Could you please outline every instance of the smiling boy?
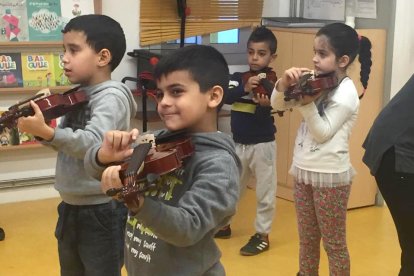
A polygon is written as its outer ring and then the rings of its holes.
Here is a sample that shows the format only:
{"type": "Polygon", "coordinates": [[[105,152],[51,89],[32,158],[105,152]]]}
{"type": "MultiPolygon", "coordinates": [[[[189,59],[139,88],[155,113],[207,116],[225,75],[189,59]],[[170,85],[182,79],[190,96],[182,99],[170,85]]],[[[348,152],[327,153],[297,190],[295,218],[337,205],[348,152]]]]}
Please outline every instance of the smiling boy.
{"type": "MultiPolygon", "coordinates": [[[[135,201],[127,204],[130,211],[125,238],[126,269],[129,275],[185,276],[204,275],[225,275],[224,268],[220,261],[221,253],[213,238],[215,232],[221,227],[227,224],[230,218],[234,214],[239,193],[238,183],[240,168],[240,162],[235,152],[233,140],[226,134],[217,131],[218,112],[223,103],[228,83],[228,67],[223,55],[211,46],[194,45],[178,49],[174,53],[161,58],[154,71],[154,76],[157,82],[158,112],[167,129],[162,131],[156,135],[184,130],[190,136],[195,149],[193,154],[183,162],[182,173],[169,175],[168,181],[163,182],[171,193],[158,195],[138,195],[135,201]]],[[[98,163],[108,164],[113,161],[121,160],[131,153],[130,143],[137,139],[137,129],[130,132],[113,131],[106,134],[103,144],[90,150],[85,161],[86,169],[97,177],[101,177],[101,172],[105,169],[102,175],[102,188],[104,192],[113,188],[119,188],[123,186],[119,177],[120,166],[101,167],[98,163]]]]}

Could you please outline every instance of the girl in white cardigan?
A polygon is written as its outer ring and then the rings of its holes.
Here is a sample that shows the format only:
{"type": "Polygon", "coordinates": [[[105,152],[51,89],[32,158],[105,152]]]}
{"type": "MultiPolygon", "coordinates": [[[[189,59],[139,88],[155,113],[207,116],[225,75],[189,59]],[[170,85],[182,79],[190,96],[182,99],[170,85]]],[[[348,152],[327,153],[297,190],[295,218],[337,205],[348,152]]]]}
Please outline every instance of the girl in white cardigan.
{"type": "Polygon", "coordinates": [[[312,95],[302,94],[296,97],[290,97],[285,91],[297,83],[304,73],[309,73],[310,69],[293,67],[285,71],[280,80],[276,83],[274,92],[271,98],[272,107],[277,110],[284,110],[294,107],[302,114],[303,120],[298,130],[294,149],[293,160],[290,172],[294,177],[295,181],[294,194],[300,243],[299,265],[300,269],[297,275],[318,275],[321,238],[328,256],[330,275],[345,276],[350,275],[350,260],[346,242],[346,212],[352,179],[355,173],[350,162],[348,140],[353,126],[357,118],[359,106],[359,99],[357,90],[353,82],[347,75],[347,69],[358,54],[361,65],[361,81],[365,90],[367,86],[371,63],[370,42],[367,37],[360,37],[354,29],[342,23],[334,23],[325,26],[317,32],[314,42],[314,55],[313,59],[315,75],[331,73],[338,81],[338,85],[334,88],[322,90],[312,95]]]}

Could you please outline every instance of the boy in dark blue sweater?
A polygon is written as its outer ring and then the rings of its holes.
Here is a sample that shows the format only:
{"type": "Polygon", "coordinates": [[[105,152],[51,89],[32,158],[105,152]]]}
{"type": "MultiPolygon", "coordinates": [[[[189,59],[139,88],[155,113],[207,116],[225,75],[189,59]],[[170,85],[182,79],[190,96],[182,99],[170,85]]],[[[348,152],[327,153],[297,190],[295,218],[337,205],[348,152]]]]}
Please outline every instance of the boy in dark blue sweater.
{"type": "MultiPolygon", "coordinates": [[[[240,253],[244,255],[256,255],[269,249],[269,241],[268,237],[275,212],[276,194],[276,147],[275,138],[276,128],[274,124],[274,119],[271,113],[270,97],[276,78],[276,73],[268,66],[276,57],[277,40],[273,33],[266,27],[262,26],[255,29],[250,36],[247,43],[249,71],[244,73],[236,73],[231,76],[229,93],[226,98],[226,104],[232,104],[231,117],[231,129],[236,146],[236,151],[242,162],[243,170],[240,181],[240,189],[242,194],[251,177],[254,176],[256,180],[256,193],[257,205],[255,225],[256,232],[250,239],[246,245],[241,248],[240,253]]],[[[216,233],[216,238],[229,238],[231,234],[230,224],[216,233]]]]}

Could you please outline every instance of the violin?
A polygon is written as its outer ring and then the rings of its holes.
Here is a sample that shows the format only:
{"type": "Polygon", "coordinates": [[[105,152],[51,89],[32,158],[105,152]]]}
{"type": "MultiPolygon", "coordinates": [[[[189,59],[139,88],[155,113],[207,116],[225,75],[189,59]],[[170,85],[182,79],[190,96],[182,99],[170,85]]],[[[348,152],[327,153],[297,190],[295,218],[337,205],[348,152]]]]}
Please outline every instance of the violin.
{"type": "Polygon", "coordinates": [[[260,85],[253,89],[253,93],[258,94],[262,94],[266,95],[270,98],[271,95],[274,88],[275,82],[276,84],[277,78],[276,73],[269,68],[266,68],[266,70],[261,72],[249,71],[243,73],[242,77],[243,83],[247,83],[248,79],[253,76],[259,76],[260,78],[260,85]]]}
{"type": "Polygon", "coordinates": [[[284,93],[285,98],[284,99],[285,101],[289,101],[293,99],[297,100],[304,95],[312,96],[318,93],[323,90],[332,89],[338,86],[338,79],[334,72],[320,75],[316,77],[313,72],[309,72],[300,77],[299,81],[294,85],[290,86],[284,93]]]}
{"type": "Polygon", "coordinates": [[[34,116],[34,109],[28,103],[32,100],[38,105],[43,114],[46,121],[48,121],[60,117],[69,112],[79,108],[84,104],[88,102],[88,99],[85,92],[76,87],[61,94],[50,94],[50,92],[45,92],[39,93],[34,96],[24,100],[8,108],[8,110],[3,113],[0,118],[0,129],[16,127],[17,119],[21,117],[34,116]]]}
{"type": "Polygon", "coordinates": [[[182,165],[184,160],[192,155],[195,150],[190,137],[185,136],[181,138],[181,134],[174,133],[159,137],[159,141],[156,137],[156,146],[153,148],[151,143],[143,143],[135,147],[130,159],[121,165],[120,176],[123,186],[122,188],[116,188],[110,189],[105,193],[109,196],[116,197],[119,201],[132,202],[139,196],[147,192],[153,192],[158,195],[166,186],[163,183],[162,178],[166,175],[174,174],[178,175],[182,173],[182,165]]]}

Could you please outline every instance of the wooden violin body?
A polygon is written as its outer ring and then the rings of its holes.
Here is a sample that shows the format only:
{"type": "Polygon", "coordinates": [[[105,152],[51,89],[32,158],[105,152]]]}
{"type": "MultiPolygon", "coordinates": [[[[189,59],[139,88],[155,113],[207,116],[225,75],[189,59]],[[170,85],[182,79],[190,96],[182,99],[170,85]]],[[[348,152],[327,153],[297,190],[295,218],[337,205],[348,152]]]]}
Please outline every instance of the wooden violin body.
{"type": "Polygon", "coordinates": [[[124,186],[120,189],[112,189],[107,191],[107,195],[111,196],[115,196],[120,200],[126,202],[130,202],[136,199],[138,195],[146,193],[144,192],[153,191],[158,193],[163,189],[162,176],[173,173],[179,174],[184,159],[192,155],[194,151],[194,146],[192,145],[190,137],[174,137],[177,139],[160,142],[156,140],[156,145],[153,149],[150,143],[141,144],[134,148],[134,152],[129,160],[121,165],[120,177],[124,186]]]}
{"type": "Polygon", "coordinates": [[[260,85],[253,89],[253,93],[258,94],[262,94],[266,95],[270,97],[274,88],[274,86],[277,80],[277,77],[275,72],[271,70],[267,70],[263,72],[246,71],[248,72],[243,73],[243,83],[247,83],[248,79],[253,76],[257,76],[257,75],[261,77],[260,81],[260,85]]]}
{"type": "Polygon", "coordinates": [[[288,101],[293,99],[297,100],[304,95],[308,95],[311,96],[316,94],[323,90],[332,89],[338,86],[338,79],[334,73],[324,74],[317,77],[312,73],[306,73],[299,79],[298,83],[288,88],[284,93],[285,101],[288,101]]]}
{"type": "Polygon", "coordinates": [[[23,117],[32,116],[34,115],[34,111],[29,103],[32,99],[37,104],[42,112],[46,122],[59,117],[69,112],[78,108],[83,104],[87,103],[88,99],[84,91],[80,90],[76,87],[62,94],[53,94],[46,96],[43,94],[39,94],[27,99],[12,106],[8,110],[4,112],[0,118],[0,131],[4,128],[11,128],[15,126],[18,118],[23,117]]]}

